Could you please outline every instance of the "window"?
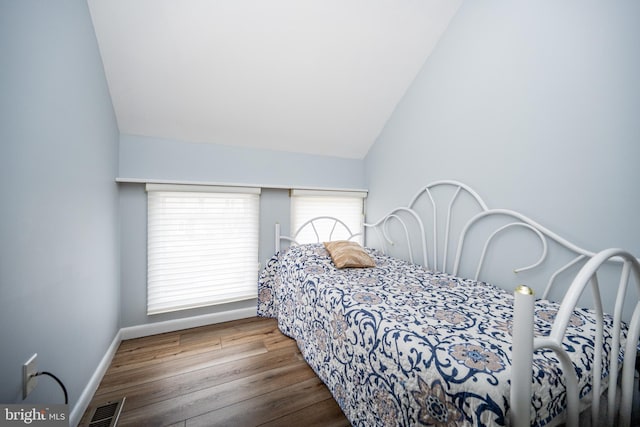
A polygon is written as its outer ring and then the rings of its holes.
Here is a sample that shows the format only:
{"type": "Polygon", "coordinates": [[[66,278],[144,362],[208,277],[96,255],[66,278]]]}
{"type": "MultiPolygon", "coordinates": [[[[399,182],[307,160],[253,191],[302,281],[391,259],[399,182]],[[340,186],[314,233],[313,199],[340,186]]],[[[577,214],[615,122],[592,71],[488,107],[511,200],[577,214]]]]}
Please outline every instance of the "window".
{"type": "Polygon", "coordinates": [[[257,297],[257,280],[259,217],[259,189],[234,187],[220,187],[147,184],[148,200],[148,238],[147,314],[155,314],[249,299],[257,297]]]}
{"type": "MultiPolygon", "coordinates": [[[[346,224],[353,233],[361,233],[363,228],[363,217],[365,192],[341,191],[291,190],[291,231],[294,232],[307,221],[317,216],[329,216],[338,218],[346,224]]],[[[297,243],[305,243],[316,242],[317,238],[314,231],[311,227],[307,227],[296,237],[297,243]]],[[[333,226],[333,221],[322,221],[317,230],[321,241],[328,240],[333,226]]],[[[344,228],[337,227],[331,237],[335,240],[348,239],[349,235],[344,228]]],[[[363,235],[358,235],[354,240],[363,243],[363,235]]]]}

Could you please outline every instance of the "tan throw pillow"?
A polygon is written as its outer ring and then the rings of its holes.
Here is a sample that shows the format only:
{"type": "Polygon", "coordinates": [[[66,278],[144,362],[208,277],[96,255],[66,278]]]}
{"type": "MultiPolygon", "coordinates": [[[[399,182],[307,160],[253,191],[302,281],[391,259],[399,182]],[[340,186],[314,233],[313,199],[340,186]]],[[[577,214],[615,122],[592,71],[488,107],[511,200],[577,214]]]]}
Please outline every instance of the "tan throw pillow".
{"type": "Polygon", "coordinates": [[[335,266],[339,269],[344,268],[353,268],[374,267],[375,263],[362,247],[358,243],[350,241],[333,241],[331,242],[324,242],[324,246],[329,253],[335,266]]]}

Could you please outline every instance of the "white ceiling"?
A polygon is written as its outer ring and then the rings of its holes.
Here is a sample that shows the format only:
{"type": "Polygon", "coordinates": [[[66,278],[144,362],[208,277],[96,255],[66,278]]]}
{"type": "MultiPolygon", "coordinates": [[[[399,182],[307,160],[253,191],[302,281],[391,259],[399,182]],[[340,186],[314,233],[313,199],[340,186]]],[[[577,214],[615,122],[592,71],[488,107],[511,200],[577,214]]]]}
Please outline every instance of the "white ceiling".
{"type": "Polygon", "coordinates": [[[111,95],[121,133],[197,142],[244,146],[352,158],[363,158],[444,31],[462,0],[88,0],[111,95]]]}

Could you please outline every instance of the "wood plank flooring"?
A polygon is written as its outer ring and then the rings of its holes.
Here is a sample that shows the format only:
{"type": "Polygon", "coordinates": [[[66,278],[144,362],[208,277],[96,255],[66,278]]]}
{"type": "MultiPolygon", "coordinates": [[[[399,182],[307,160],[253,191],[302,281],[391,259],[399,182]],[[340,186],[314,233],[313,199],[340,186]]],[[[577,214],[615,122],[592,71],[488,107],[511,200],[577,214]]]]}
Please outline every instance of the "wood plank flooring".
{"type": "Polygon", "coordinates": [[[326,387],[303,359],[294,341],[279,332],[275,319],[250,318],[186,330],[123,341],[79,425],[87,426],[94,408],[112,400],[127,397],[117,426],[299,426],[346,426],[350,425],[326,387]]]}

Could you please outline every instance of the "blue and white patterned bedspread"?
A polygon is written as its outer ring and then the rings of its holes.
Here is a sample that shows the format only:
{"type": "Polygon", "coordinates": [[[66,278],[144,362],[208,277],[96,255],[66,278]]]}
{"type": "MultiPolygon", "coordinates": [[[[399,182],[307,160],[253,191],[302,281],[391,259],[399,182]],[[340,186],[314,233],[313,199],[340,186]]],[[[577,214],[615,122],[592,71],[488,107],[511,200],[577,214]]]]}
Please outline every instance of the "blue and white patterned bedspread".
{"type": "MultiPolygon", "coordinates": [[[[260,277],[258,311],[261,316],[276,317],[283,333],[295,339],[304,357],[328,387],[348,418],[355,426],[472,425],[509,425],[510,360],[513,307],[513,295],[492,285],[430,271],[367,248],[376,263],[376,268],[336,270],[323,246],[318,244],[296,246],[272,258],[260,277]]],[[[565,407],[564,381],[557,360],[550,350],[534,354],[532,424],[539,426],[548,425],[565,407]]],[[[589,310],[577,310],[571,320],[565,344],[580,376],[581,397],[589,394],[591,387],[586,374],[591,370],[595,321],[589,310]]],[[[547,301],[537,301],[536,335],[548,335],[558,305],[547,301]]],[[[609,329],[612,321],[607,318],[604,325],[609,329]]]]}

